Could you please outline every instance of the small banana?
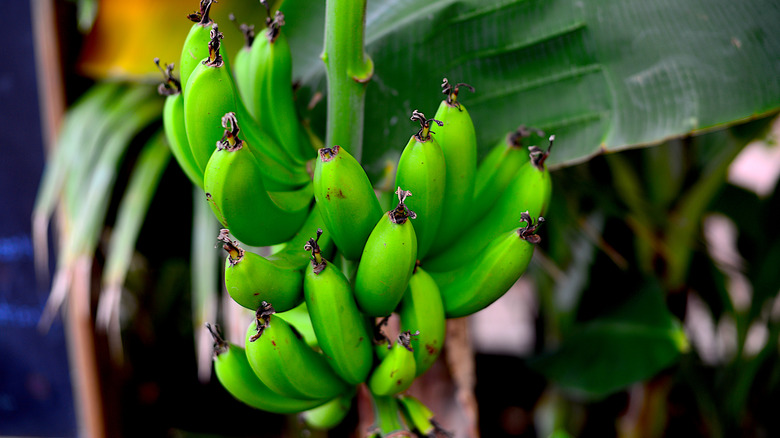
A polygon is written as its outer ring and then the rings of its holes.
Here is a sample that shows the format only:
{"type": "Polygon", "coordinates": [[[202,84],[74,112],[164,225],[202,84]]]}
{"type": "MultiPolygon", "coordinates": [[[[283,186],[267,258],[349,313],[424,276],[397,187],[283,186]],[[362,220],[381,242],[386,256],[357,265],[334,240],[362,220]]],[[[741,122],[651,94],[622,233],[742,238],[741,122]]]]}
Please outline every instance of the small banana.
{"type": "Polygon", "coordinates": [[[549,172],[544,164],[554,141],[554,136],[549,136],[550,147],[545,152],[535,146],[531,147],[531,160],[521,166],[514,178],[482,219],[469,226],[469,231],[447,243],[448,247],[424,261],[424,265],[429,272],[438,271],[449,271],[472,261],[492,239],[517,227],[517,222],[525,211],[531,217],[543,216],[547,211],[552,191],[552,185],[549,172]]]}
{"type": "MultiPolygon", "coordinates": [[[[216,27],[216,23],[210,18],[210,10],[213,4],[218,2],[214,0],[200,0],[200,6],[199,10],[187,16],[190,21],[194,22],[183,44],[179,65],[180,69],[181,83],[185,92],[190,75],[201,61],[209,56],[209,49],[208,44],[211,39],[211,31],[216,27]]],[[[225,54],[225,48],[219,48],[220,54],[226,63],[228,58],[225,54]]]]}
{"type": "Polygon", "coordinates": [[[275,313],[279,318],[283,319],[291,325],[303,338],[306,344],[313,349],[319,350],[319,346],[317,338],[315,334],[306,303],[305,301],[293,308],[284,312],[275,313]]]}
{"type": "Polygon", "coordinates": [[[249,363],[256,375],[268,386],[275,391],[288,397],[308,399],[331,399],[352,390],[351,386],[342,380],[332,369],[323,355],[310,348],[289,323],[274,314],[273,307],[267,302],[257,311],[257,317],[250,324],[247,331],[245,346],[249,363]]]}
{"type": "Polygon", "coordinates": [[[442,124],[438,120],[426,119],[423,113],[416,110],[412,113],[411,121],[418,121],[421,125],[420,130],[411,137],[403,151],[399,160],[396,174],[395,187],[403,187],[415,195],[408,200],[408,207],[418,215],[414,227],[417,236],[418,246],[418,258],[424,258],[433,242],[440,224],[444,198],[446,178],[446,167],[444,155],[437,141],[431,135],[431,123],[442,124]]]}
{"type": "Polygon", "coordinates": [[[463,86],[473,92],[474,88],[467,84],[459,83],[452,86],[445,77],[442,84],[442,91],[447,97],[441,103],[433,119],[441,121],[444,125],[434,135],[444,154],[446,165],[446,183],[442,213],[442,217],[436,238],[432,245],[432,250],[439,251],[451,239],[456,236],[464,229],[466,224],[463,218],[468,216],[472,203],[477,160],[477,152],[476,135],[473,123],[465,106],[457,100],[459,91],[463,86]]]}
{"type": "Polygon", "coordinates": [[[370,316],[379,317],[388,315],[394,311],[406,290],[417,260],[417,238],[411,220],[417,215],[406,207],[405,199],[413,194],[400,188],[396,192],[399,199],[397,207],[381,216],[368,238],[359,262],[353,285],[357,303],[361,310],[370,316]]]}
{"type": "Polygon", "coordinates": [[[328,430],[332,429],[340,424],[351,410],[352,404],[355,395],[355,391],[339,396],[324,404],[315,408],[301,412],[299,416],[308,427],[317,430],[328,430]]]}
{"type": "Polygon", "coordinates": [[[226,128],[223,139],[209,161],[204,176],[204,188],[207,199],[216,217],[225,228],[240,241],[250,246],[268,246],[287,241],[294,236],[308,217],[312,197],[311,186],[307,186],[295,192],[276,194],[267,192],[261,167],[251,150],[251,145],[239,138],[239,128],[233,113],[227,113],[223,119],[223,123],[226,128]]]}
{"type": "Polygon", "coordinates": [[[418,433],[418,435],[426,437],[442,435],[452,437],[453,434],[443,429],[435,420],[433,412],[418,399],[413,396],[406,394],[400,394],[397,397],[405,421],[410,428],[418,433]]]}
{"type": "Polygon", "coordinates": [[[446,329],[446,322],[443,302],[439,288],[433,278],[418,265],[409,281],[409,286],[405,292],[398,309],[401,330],[420,333],[410,341],[416,363],[416,373],[418,377],[431,367],[438,357],[444,344],[446,329]]]}
{"type": "Polygon", "coordinates": [[[225,263],[224,279],[227,292],[238,304],[251,310],[257,310],[264,301],[274,303],[274,309],[280,312],[284,312],[297,306],[303,302],[303,275],[301,271],[280,266],[264,257],[244,249],[239,246],[238,242],[229,238],[227,229],[222,229],[217,239],[223,243],[223,249],[228,253],[225,263]]]}
{"type": "Polygon", "coordinates": [[[298,399],[282,396],[271,389],[260,380],[251,368],[248,362],[245,348],[227,342],[220,337],[207,322],[207,327],[214,338],[214,368],[218,380],[227,391],[238,400],[254,408],[274,413],[283,414],[297,413],[309,410],[328,403],[327,399],[312,400],[308,399],[298,399]]]}
{"type": "Polygon", "coordinates": [[[314,195],[326,227],[330,232],[339,251],[349,260],[357,260],[363,252],[363,248],[377,221],[382,215],[382,211],[368,176],[358,161],[343,148],[337,145],[330,148],[321,148],[318,153],[319,157],[316,161],[313,179],[314,195]]]}
{"type": "Polygon", "coordinates": [[[452,271],[430,273],[439,286],[444,305],[446,318],[455,318],[470,315],[490,305],[507,292],[512,285],[522,276],[529,264],[533,254],[534,247],[541,239],[535,234],[539,225],[545,221],[541,216],[535,223],[528,213],[523,213],[522,220],[526,225],[510,232],[504,233],[490,241],[486,248],[468,263],[452,271]]]}
{"type": "Polygon", "coordinates": [[[349,282],[342,272],[323,258],[317,242],[323,231],[319,230],[316,237],[309,240],[307,248],[311,253],[311,263],[307,266],[304,277],[304,296],[319,345],[332,368],[348,383],[357,384],[364,382],[370,371],[373,364],[372,339],[367,320],[357,307],[349,282]]]}
{"type": "Polygon", "coordinates": [[[290,268],[303,270],[310,262],[310,254],[305,247],[312,235],[316,235],[319,229],[323,231],[318,243],[321,253],[324,258],[329,259],[335,254],[335,246],[329,232],[325,226],[320,212],[321,206],[315,202],[312,207],[308,217],[301,228],[290,240],[285,243],[283,248],[269,256],[268,259],[282,266],[290,268]]]}
{"type": "Polygon", "coordinates": [[[538,136],[544,137],[544,132],[528,128],[522,125],[513,132],[506,135],[486,156],[479,165],[476,175],[473,201],[471,211],[472,222],[477,219],[483,217],[490,209],[504,192],[516,175],[522,165],[529,161],[529,155],[525,146],[530,138],[538,136]]]}
{"type": "Polygon", "coordinates": [[[237,24],[236,17],[231,13],[229,18],[237,27],[244,37],[244,44],[238,51],[233,59],[232,66],[232,70],[236,86],[240,97],[243,102],[249,102],[250,97],[248,88],[251,82],[252,72],[250,62],[251,48],[255,38],[254,26],[245,23],[237,24]]]}
{"type": "Polygon", "coordinates": [[[309,146],[303,133],[294,102],[292,78],[292,56],[289,44],[281,29],[284,24],[284,15],[277,10],[273,19],[268,18],[266,30],[254,41],[250,53],[249,70],[252,71],[248,88],[247,107],[250,113],[261,125],[282,147],[292,159],[302,163],[314,158],[316,151],[309,146]]]}
{"type": "Polygon", "coordinates": [[[410,340],[413,335],[409,331],[401,333],[385,358],[380,361],[371,374],[368,380],[367,384],[372,394],[379,396],[391,396],[404,391],[412,384],[416,376],[416,364],[411,346],[410,345],[410,340]]]}
{"type": "Polygon", "coordinates": [[[193,70],[184,92],[184,115],[188,141],[197,165],[205,172],[205,167],[215,150],[215,146],[223,135],[223,115],[233,112],[235,121],[240,120],[244,139],[252,145],[251,151],[261,166],[260,171],[265,177],[265,187],[270,190],[279,191],[286,191],[298,189],[310,181],[310,177],[304,166],[291,162],[275,141],[259,127],[246,110],[238,94],[232,74],[220,53],[222,35],[216,27],[212,30],[212,38],[209,42],[209,56],[193,70]]]}
{"type": "Polygon", "coordinates": [[[155,58],[155,63],[161,71],[165,77],[165,81],[159,85],[158,90],[160,95],[166,96],[163,111],[163,126],[167,142],[178,164],[190,181],[198,187],[203,188],[203,172],[196,162],[189,145],[187,137],[184,119],[184,103],[181,91],[181,83],[173,75],[174,64],[168,64],[164,70],[160,67],[159,58],[155,58]]]}

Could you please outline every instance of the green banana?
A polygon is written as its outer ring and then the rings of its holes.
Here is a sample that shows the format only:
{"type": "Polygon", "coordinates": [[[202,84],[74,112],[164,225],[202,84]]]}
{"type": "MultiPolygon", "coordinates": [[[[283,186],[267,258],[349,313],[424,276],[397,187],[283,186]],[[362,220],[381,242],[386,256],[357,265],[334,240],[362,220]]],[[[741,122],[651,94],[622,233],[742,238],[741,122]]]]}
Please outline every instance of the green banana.
{"type": "Polygon", "coordinates": [[[329,430],[339,425],[344,419],[350,411],[355,394],[355,391],[339,396],[324,404],[318,407],[302,412],[299,416],[309,428],[320,430],[329,430]]]}
{"type": "Polygon", "coordinates": [[[342,272],[323,258],[317,241],[322,233],[320,229],[316,238],[310,239],[307,248],[311,253],[311,263],[307,266],[304,277],[304,296],[319,345],[332,368],[348,383],[357,384],[364,382],[370,371],[373,364],[373,356],[372,339],[367,320],[357,307],[349,282],[342,272]]]}
{"type": "Polygon", "coordinates": [[[382,211],[368,176],[357,160],[344,149],[337,145],[330,148],[321,148],[318,153],[319,157],[316,161],[313,178],[314,196],[321,209],[322,218],[338,249],[349,260],[357,260],[363,252],[363,248],[377,221],[382,215],[382,211]]]}
{"type": "Polygon", "coordinates": [[[341,379],[328,364],[325,356],[311,349],[289,323],[275,315],[271,304],[265,303],[257,312],[257,316],[248,327],[245,346],[249,363],[256,374],[265,384],[275,391],[288,397],[310,399],[330,399],[350,391],[352,387],[341,379]]]}
{"type": "Polygon", "coordinates": [[[433,243],[440,224],[444,198],[446,178],[446,165],[444,155],[437,141],[431,135],[431,123],[435,122],[441,126],[441,122],[433,119],[426,119],[423,113],[415,110],[411,116],[411,120],[420,122],[421,126],[420,130],[410,138],[400,157],[396,173],[395,187],[403,187],[415,195],[408,200],[408,207],[416,213],[417,217],[414,227],[417,237],[418,245],[417,252],[420,259],[424,258],[433,243]]]}
{"type": "Polygon", "coordinates": [[[279,318],[283,319],[291,325],[303,338],[306,344],[313,349],[319,350],[319,344],[315,333],[313,327],[306,303],[304,300],[301,304],[287,311],[276,313],[279,318]]]}
{"type": "Polygon", "coordinates": [[[424,260],[424,265],[428,271],[448,271],[472,261],[492,239],[517,227],[517,221],[525,211],[532,217],[544,216],[552,194],[552,186],[549,172],[544,163],[548,156],[554,140],[554,136],[549,136],[550,146],[546,152],[535,146],[531,146],[531,160],[521,166],[514,178],[482,219],[469,226],[469,231],[447,243],[447,249],[424,260]]]}
{"type": "Polygon", "coordinates": [[[315,151],[310,147],[302,129],[295,106],[292,79],[292,56],[289,44],[281,29],[284,24],[284,16],[280,11],[276,11],[274,18],[267,20],[267,27],[263,35],[255,40],[250,51],[250,60],[251,82],[248,87],[247,109],[266,131],[279,143],[289,156],[298,162],[303,163],[315,157],[315,151]]]}
{"type": "Polygon", "coordinates": [[[255,38],[254,26],[245,23],[237,24],[235,16],[231,13],[229,18],[237,27],[244,37],[244,44],[238,51],[233,59],[232,68],[234,79],[240,97],[243,102],[249,102],[250,98],[248,92],[248,88],[251,82],[252,72],[250,62],[251,48],[255,38]]]}
{"type": "MultiPolygon", "coordinates": [[[[212,38],[211,31],[218,26],[210,17],[210,10],[215,0],[200,0],[200,10],[186,16],[194,23],[184,41],[179,65],[180,69],[181,83],[186,94],[187,83],[192,73],[200,62],[209,56],[209,50],[208,43],[212,38]]],[[[220,48],[219,52],[225,63],[228,62],[228,58],[225,54],[224,48],[220,48]]]]}
{"type": "Polygon", "coordinates": [[[244,138],[254,147],[250,149],[260,165],[260,170],[265,178],[265,187],[270,190],[279,191],[287,191],[299,188],[310,181],[310,177],[305,168],[292,162],[268,134],[264,133],[247,112],[239,96],[230,70],[219,53],[222,35],[216,27],[212,30],[212,38],[209,43],[209,57],[199,64],[192,73],[184,91],[184,114],[188,140],[195,160],[205,173],[205,167],[223,133],[221,121],[226,113],[234,113],[234,122],[240,120],[244,138]]]}
{"type": "Polygon", "coordinates": [[[529,264],[533,254],[534,247],[541,239],[535,234],[539,225],[545,221],[541,215],[535,223],[528,213],[523,213],[522,220],[526,225],[510,232],[503,233],[489,242],[486,248],[467,264],[451,271],[430,273],[439,286],[447,318],[455,318],[469,315],[483,309],[497,300],[522,276],[529,264]]]}
{"type": "Polygon", "coordinates": [[[160,66],[160,58],[155,58],[155,63],[165,76],[165,81],[159,85],[158,90],[160,95],[166,96],[163,112],[163,126],[167,142],[178,164],[190,181],[198,187],[203,188],[203,172],[196,162],[189,145],[186,132],[184,118],[184,102],[180,83],[173,75],[174,64],[168,64],[164,71],[160,66]]]}
{"type": "Polygon", "coordinates": [[[431,367],[438,357],[444,344],[446,329],[446,323],[444,307],[438,285],[430,275],[418,266],[410,279],[408,287],[401,301],[398,311],[402,331],[420,332],[411,341],[416,363],[416,373],[418,377],[431,367]]]}
{"type": "Polygon", "coordinates": [[[454,435],[444,429],[435,421],[433,412],[416,397],[406,394],[401,394],[397,396],[401,410],[402,416],[409,427],[420,435],[425,437],[442,435],[450,437],[454,435]]]}
{"type": "Polygon", "coordinates": [[[433,118],[443,123],[442,128],[438,129],[434,137],[438,142],[444,154],[446,165],[446,184],[440,224],[436,239],[432,245],[432,250],[438,251],[445,246],[448,241],[458,235],[465,227],[464,216],[468,217],[472,202],[477,160],[477,149],[475,128],[466,107],[457,100],[458,94],[461,87],[465,87],[473,92],[474,88],[467,84],[459,83],[453,86],[445,77],[442,84],[442,91],[447,97],[440,105],[433,118]]]}
{"type": "Polygon", "coordinates": [[[353,286],[357,303],[361,310],[370,316],[379,317],[388,315],[394,311],[406,290],[417,260],[417,238],[411,220],[417,216],[405,206],[405,199],[413,193],[398,188],[396,192],[400,201],[396,208],[381,216],[368,238],[358,265],[353,286]]]}
{"type": "Polygon", "coordinates": [[[214,338],[214,368],[218,380],[227,391],[236,399],[252,407],[269,412],[281,414],[288,414],[302,412],[316,408],[329,402],[327,399],[311,400],[285,397],[272,390],[259,379],[251,368],[247,359],[246,350],[239,346],[225,342],[207,322],[207,327],[214,338]]]}
{"type": "Polygon", "coordinates": [[[257,310],[263,301],[271,303],[277,312],[284,312],[297,306],[303,302],[303,273],[299,270],[282,267],[260,255],[245,250],[239,246],[238,242],[229,238],[227,229],[222,229],[217,240],[223,243],[223,249],[228,253],[225,263],[224,279],[227,292],[238,304],[251,310],[257,310]]]}
{"type": "Polygon", "coordinates": [[[517,174],[521,166],[529,161],[528,149],[524,146],[533,133],[543,137],[544,133],[539,130],[533,130],[522,125],[513,132],[506,135],[488,154],[479,165],[477,171],[475,179],[474,193],[471,210],[472,222],[487,213],[517,174]]]}
{"type": "Polygon", "coordinates": [[[318,242],[322,256],[329,259],[335,254],[335,246],[331,237],[324,225],[324,222],[320,213],[321,206],[315,202],[312,207],[308,217],[298,232],[288,241],[284,245],[282,249],[270,255],[268,259],[279,265],[295,269],[305,269],[310,262],[310,254],[304,249],[310,238],[317,234],[318,230],[324,230],[318,242]]]}
{"type": "Polygon", "coordinates": [[[234,113],[227,113],[223,119],[223,123],[226,128],[224,139],[209,161],[204,176],[204,188],[207,199],[216,217],[225,228],[240,241],[250,246],[268,246],[287,241],[299,230],[309,215],[311,197],[311,185],[294,192],[278,193],[267,192],[261,167],[251,150],[249,144],[238,137],[239,130],[234,113]]]}
{"type": "Polygon", "coordinates": [[[385,358],[380,361],[371,374],[367,382],[367,384],[372,394],[379,396],[389,396],[397,394],[406,390],[413,382],[416,376],[416,364],[410,342],[412,335],[409,331],[401,333],[385,358]]]}

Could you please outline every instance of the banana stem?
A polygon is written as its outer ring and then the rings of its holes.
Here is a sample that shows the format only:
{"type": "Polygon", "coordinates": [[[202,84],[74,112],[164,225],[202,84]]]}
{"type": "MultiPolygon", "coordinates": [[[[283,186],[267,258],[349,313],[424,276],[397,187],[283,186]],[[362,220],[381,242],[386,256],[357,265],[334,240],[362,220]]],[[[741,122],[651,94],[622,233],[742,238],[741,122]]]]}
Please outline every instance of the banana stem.
{"type": "Polygon", "coordinates": [[[346,148],[360,163],[362,156],[362,146],[364,123],[365,92],[367,84],[373,74],[373,63],[364,50],[364,43],[366,0],[327,0],[326,5],[325,40],[323,52],[321,56],[326,69],[328,87],[327,94],[327,121],[326,146],[338,145],[346,148]]]}

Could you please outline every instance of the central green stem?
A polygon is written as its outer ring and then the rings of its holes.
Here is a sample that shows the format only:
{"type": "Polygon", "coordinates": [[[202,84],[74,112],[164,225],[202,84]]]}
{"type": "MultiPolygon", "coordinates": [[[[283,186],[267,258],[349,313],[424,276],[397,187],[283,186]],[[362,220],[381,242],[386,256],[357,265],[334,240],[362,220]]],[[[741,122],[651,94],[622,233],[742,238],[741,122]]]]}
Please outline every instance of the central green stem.
{"type": "Polygon", "coordinates": [[[337,145],[344,147],[360,162],[362,157],[362,146],[364,123],[365,89],[373,73],[373,63],[364,50],[364,43],[366,0],[327,0],[326,5],[325,40],[322,58],[326,68],[328,88],[327,93],[327,122],[326,145],[330,147],[337,145]]]}

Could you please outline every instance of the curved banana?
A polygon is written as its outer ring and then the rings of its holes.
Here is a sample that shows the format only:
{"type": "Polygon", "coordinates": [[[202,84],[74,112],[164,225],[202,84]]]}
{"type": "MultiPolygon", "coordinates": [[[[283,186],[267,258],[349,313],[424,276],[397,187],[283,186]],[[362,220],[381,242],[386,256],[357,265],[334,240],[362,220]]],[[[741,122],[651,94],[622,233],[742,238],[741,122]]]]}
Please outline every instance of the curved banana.
{"type": "Polygon", "coordinates": [[[228,18],[233,22],[244,37],[244,43],[238,51],[233,59],[231,69],[233,73],[234,81],[238,90],[240,98],[245,103],[249,101],[250,97],[248,93],[248,87],[251,80],[252,72],[250,64],[250,58],[251,50],[255,37],[254,25],[250,25],[245,23],[238,24],[235,15],[231,13],[228,18]]]}
{"type": "Polygon", "coordinates": [[[227,113],[222,121],[227,128],[224,139],[209,161],[204,174],[204,188],[207,199],[216,217],[225,228],[240,241],[250,246],[268,246],[287,241],[295,235],[307,218],[312,195],[310,185],[297,192],[286,193],[284,197],[266,191],[264,177],[261,167],[251,150],[252,146],[238,137],[238,127],[233,113],[227,113]]]}
{"type": "Polygon", "coordinates": [[[289,156],[298,162],[303,163],[315,157],[316,151],[311,148],[303,133],[294,102],[292,78],[292,56],[289,44],[281,29],[284,24],[284,16],[280,11],[276,11],[274,18],[267,20],[267,28],[261,37],[257,38],[252,45],[250,56],[251,83],[248,87],[247,109],[266,131],[279,143],[289,156]]]}
{"type": "Polygon", "coordinates": [[[357,260],[363,252],[363,248],[377,221],[382,215],[382,211],[368,176],[357,160],[344,149],[337,145],[330,148],[321,148],[318,153],[313,176],[314,195],[326,227],[330,232],[339,251],[349,260],[357,260]]]}
{"type": "Polygon", "coordinates": [[[281,414],[297,413],[309,410],[328,403],[327,399],[314,400],[308,399],[297,399],[283,396],[273,391],[259,379],[251,368],[247,359],[246,350],[239,346],[225,342],[207,322],[207,327],[214,338],[214,368],[218,380],[227,391],[236,399],[252,407],[269,412],[281,414]]]}
{"type": "Polygon", "coordinates": [[[260,255],[245,250],[239,246],[238,242],[229,238],[227,229],[222,229],[217,239],[223,243],[223,249],[228,253],[225,263],[224,279],[227,292],[238,304],[251,310],[257,310],[264,301],[272,304],[277,312],[284,312],[297,306],[303,302],[303,273],[299,270],[282,267],[260,255]]]}
{"type": "Polygon", "coordinates": [[[415,195],[408,200],[408,207],[418,215],[414,227],[417,237],[418,245],[417,252],[420,259],[425,257],[433,242],[440,224],[444,199],[446,179],[446,169],[445,158],[441,148],[436,140],[431,135],[431,122],[442,124],[438,121],[433,119],[426,119],[423,113],[415,110],[412,115],[411,120],[420,122],[421,126],[420,130],[410,138],[400,157],[396,173],[395,187],[403,187],[415,195]]]}
{"type": "Polygon", "coordinates": [[[319,350],[319,344],[315,333],[313,327],[306,303],[304,300],[301,304],[287,311],[276,313],[279,318],[283,319],[291,325],[303,338],[306,344],[313,349],[319,350]]]}
{"type": "Polygon", "coordinates": [[[304,296],[319,345],[332,368],[348,383],[357,384],[364,382],[370,371],[373,364],[373,356],[372,339],[367,320],[357,307],[349,282],[342,272],[322,257],[317,241],[322,233],[318,232],[317,238],[310,239],[307,249],[311,250],[311,263],[307,266],[304,277],[304,296]]]}
{"type": "Polygon", "coordinates": [[[458,93],[461,87],[466,87],[473,93],[474,89],[470,85],[459,83],[453,86],[445,77],[442,84],[442,91],[447,97],[440,105],[433,119],[441,121],[443,125],[434,135],[444,154],[446,165],[446,185],[442,210],[442,217],[436,239],[432,245],[432,250],[439,251],[451,239],[459,234],[466,225],[462,217],[467,216],[471,207],[477,163],[477,149],[475,128],[467,110],[465,106],[457,100],[458,93]]]}
{"type": "Polygon", "coordinates": [[[190,181],[198,187],[203,188],[203,172],[196,162],[188,143],[184,119],[184,104],[180,81],[173,76],[174,64],[167,64],[165,71],[160,67],[159,58],[155,58],[155,63],[165,76],[165,81],[159,85],[158,90],[160,95],[166,96],[163,111],[163,127],[168,144],[178,164],[190,181]]]}
{"type": "Polygon", "coordinates": [[[378,396],[389,396],[394,395],[406,390],[413,382],[416,376],[416,365],[412,349],[410,345],[410,341],[412,334],[409,332],[402,332],[398,337],[396,342],[390,350],[386,357],[376,366],[368,380],[367,384],[371,392],[378,396]]]}
{"type": "Polygon", "coordinates": [[[315,408],[300,413],[300,417],[309,428],[320,430],[329,430],[339,425],[351,410],[352,404],[355,395],[355,391],[339,396],[324,404],[315,408]]]}
{"type": "Polygon", "coordinates": [[[284,244],[284,248],[269,256],[268,259],[281,266],[296,269],[304,270],[311,260],[309,252],[304,248],[311,237],[316,236],[319,230],[324,231],[318,241],[321,253],[324,258],[330,259],[335,254],[335,246],[330,234],[325,226],[320,212],[321,206],[315,202],[312,207],[308,217],[299,231],[289,240],[284,244]]]}
{"type": "MultiPolygon", "coordinates": [[[[195,69],[205,58],[209,57],[209,48],[208,44],[212,38],[211,34],[212,30],[218,28],[217,24],[210,17],[210,10],[216,0],[200,0],[200,10],[186,16],[194,23],[184,41],[179,65],[180,69],[181,83],[186,95],[187,84],[192,73],[195,69]]],[[[224,62],[228,62],[228,58],[225,54],[225,48],[219,48],[220,55],[224,60],[224,62]]]]}
{"type": "Polygon", "coordinates": [[[514,178],[482,219],[470,225],[468,231],[450,241],[446,249],[424,261],[424,266],[430,271],[448,271],[470,262],[483,250],[492,239],[517,227],[517,222],[525,211],[531,217],[543,216],[547,210],[552,191],[552,185],[549,172],[544,164],[555,137],[550,135],[550,147],[545,153],[537,147],[531,147],[531,160],[521,166],[514,178]]]}
{"type": "Polygon", "coordinates": [[[470,315],[490,305],[504,294],[522,276],[531,260],[535,244],[541,240],[535,233],[539,225],[544,222],[544,217],[539,217],[537,223],[525,212],[522,219],[527,225],[510,232],[504,233],[490,241],[486,248],[467,264],[452,271],[430,273],[439,286],[447,319],[470,315]]]}
{"type": "Polygon", "coordinates": [[[360,309],[369,316],[380,317],[388,315],[394,311],[406,290],[417,260],[417,238],[411,220],[417,216],[405,206],[405,199],[413,194],[398,187],[397,193],[399,200],[398,206],[381,217],[368,237],[359,262],[353,285],[355,297],[360,309]]]}
{"type": "Polygon", "coordinates": [[[516,175],[522,165],[529,161],[528,149],[524,146],[533,133],[543,137],[544,133],[539,130],[533,130],[521,125],[514,132],[510,133],[492,149],[479,165],[477,171],[475,179],[474,194],[471,210],[472,221],[482,217],[494,205],[496,201],[504,192],[516,175]]]}
{"type": "Polygon", "coordinates": [[[249,363],[257,376],[268,386],[275,391],[288,397],[310,399],[330,399],[350,391],[352,387],[341,379],[328,364],[326,358],[309,347],[296,331],[283,319],[275,315],[272,307],[267,303],[257,311],[257,318],[250,323],[247,332],[245,346],[249,363]]]}
{"type": "Polygon", "coordinates": [[[408,288],[405,292],[398,309],[401,330],[420,333],[410,341],[414,352],[417,376],[421,375],[431,367],[438,357],[444,344],[446,329],[446,322],[443,302],[438,285],[430,275],[418,266],[410,279],[408,288]]]}
{"type": "Polygon", "coordinates": [[[212,38],[209,43],[209,56],[193,70],[184,92],[184,113],[187,138],[195,160],[205,173],[205,167],[223,135],[223,116],[228,113],[234,113],[234,127],[240,119],[244,140],[253,145],[252,153],[261,165],[261,171],[265,177],[265,185],[269,190],[284,191],[297,189],[310,181],[310,177],[304,166],[293,163],[270,136],[262,131],[246,110],[237,90],[230,70],[220,54],[221,41],[222,35],[216,27],[212,31],[212,38]]]}
{"type": "Polygon", "coordinates": [[[425,437],[442,435],[451,437],[453,434],[445,430],[435,421],[433,412],[418,399],[413,396],[406,394],[401,394],[397,396],[403,417],[408,426],[420,435],[425,437]]]}

